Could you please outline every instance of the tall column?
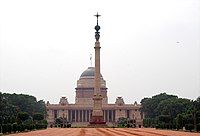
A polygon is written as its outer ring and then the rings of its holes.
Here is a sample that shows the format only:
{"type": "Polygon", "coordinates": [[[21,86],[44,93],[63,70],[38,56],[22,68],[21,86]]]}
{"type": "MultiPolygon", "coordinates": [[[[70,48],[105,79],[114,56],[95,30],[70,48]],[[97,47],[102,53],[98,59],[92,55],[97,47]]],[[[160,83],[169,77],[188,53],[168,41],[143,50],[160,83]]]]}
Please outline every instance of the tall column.
{"type": "Polygon", "coordinates": [[[100,34],[99,29],[100,31],[100,26],[98,24],[98,18],[100,15],[99,16],[97,12],[97,15],[95,15],[97,18],[97,25],[95,27],[96,32],[95,33],[95,38],[96,40],[94,50],[95,48],[95,76],[94,93],[93,102],[94,102],[93,106],[92,119],[90,123],[91,124],[105,124],[103,117],[102,105],[102,101],[103,97],[102,98],[100,87],[101,87],[100,78],[100,47],[101,49],[99,39],[100,38],[100,34]]]}
{"type": "Polygon", "coordinates": [[[97,120],[99,121],[103,119],[102,116],[103,118],[102,103],[102,99],[100,87],[100,47],[101,49],[100,45],[100,42],[98,41],[95,42],[95,48],[94,46],[95,50],[95,79],[94,94],[93,101],[94,99],[93,111],[92,115],[94,120],[97,121],[97,120]]]}
{"type": "Polygon", "coordinates": [[[100,42],[98,41],[95,42],[95,48],[94,46],[95,52],[95,85],[94,90],[95,88],[94,92],[94,95],[101,96],[100,83],[100,50],[101,46],[100,48],[100,42]]]}

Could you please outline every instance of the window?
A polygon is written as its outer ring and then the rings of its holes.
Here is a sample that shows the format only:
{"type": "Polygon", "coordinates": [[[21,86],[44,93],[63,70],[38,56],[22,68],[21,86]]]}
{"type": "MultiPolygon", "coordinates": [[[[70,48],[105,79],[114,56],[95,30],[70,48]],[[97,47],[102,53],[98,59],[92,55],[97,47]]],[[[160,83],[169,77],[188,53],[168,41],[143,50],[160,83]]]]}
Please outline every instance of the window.
{"type": "Polygon", "coordinates": [[[55,111],[54,109],[54,118],[57,118],[57,114],[58,114],[56,109],[55,111]]]}
{"type": "Polygon", "coordinates": [[[127,118],[130,118],[129,114],[130,116],[129,110],[125,111],[127,112],[127,118]]]}

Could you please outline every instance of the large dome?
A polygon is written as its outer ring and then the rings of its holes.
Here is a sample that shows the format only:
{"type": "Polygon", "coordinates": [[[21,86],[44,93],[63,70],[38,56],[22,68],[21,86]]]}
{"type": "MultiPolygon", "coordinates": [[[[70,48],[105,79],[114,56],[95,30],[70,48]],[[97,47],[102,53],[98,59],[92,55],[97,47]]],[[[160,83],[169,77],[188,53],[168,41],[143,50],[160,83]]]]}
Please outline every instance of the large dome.
{"type": "MultiPolygon", "coordinates": [[[[94,67],[88,67],[88,69],[83,72],[80,77],[80,78],[89,77],[93,77],[94,79],[95,69],[94,67]]],[[[101,77],[103,76],[101,75],[100,75],[101,77]]]]}

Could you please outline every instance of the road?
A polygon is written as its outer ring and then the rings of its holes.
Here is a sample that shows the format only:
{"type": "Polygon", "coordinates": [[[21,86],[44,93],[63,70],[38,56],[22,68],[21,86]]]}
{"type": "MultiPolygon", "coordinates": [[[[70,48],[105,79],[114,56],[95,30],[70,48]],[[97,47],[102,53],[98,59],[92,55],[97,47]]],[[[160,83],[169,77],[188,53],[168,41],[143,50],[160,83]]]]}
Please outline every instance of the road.
{"type": "Polygon", "coordinates": [[[147,128],[49,128],[45,130],[41,130],[35,131],[27,132],[15,134],[11,134],[8,136],[69,136],[67,135],[72,136],[200,136],[200,133],[193,133],[176,131],[164,130],[159,130],[147,128]]]}

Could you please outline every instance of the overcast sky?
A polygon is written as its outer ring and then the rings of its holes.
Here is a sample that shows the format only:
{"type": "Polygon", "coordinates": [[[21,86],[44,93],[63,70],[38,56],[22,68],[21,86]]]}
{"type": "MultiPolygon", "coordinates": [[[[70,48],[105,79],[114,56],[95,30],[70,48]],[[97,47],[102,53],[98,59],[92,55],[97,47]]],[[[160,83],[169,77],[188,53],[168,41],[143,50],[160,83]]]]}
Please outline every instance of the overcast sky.
{"type": "Polygon", "coordinates": [[[134,103],[134,101],[140,102],[142,98],[151,96],[164,92],[186,98],[195,99],[200,95],[200,0],[97,0],[75,0],[71,1],[61,0],[1,0],[0,3],[0,91],[10,93],[23,93],[33,95],[39,99],[48,100],[52,103],[58,103],[61,96],[67,96],[69,103],[74,103],[76,83],[82,73],[90,64],[90,54],[94,54],[94,28],[97,19],[93,16],[97,11],[102,15],[99,20],[101,28],[100,32],[101,52],[101,72],[107,83],[109,102],[114,103],[117,96],[123,96],[125,103],[134,103]]]}

